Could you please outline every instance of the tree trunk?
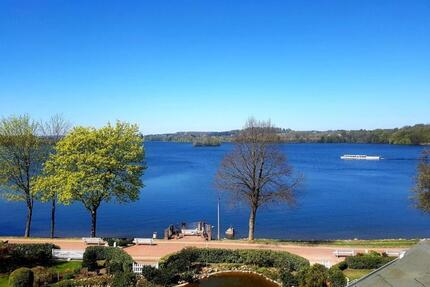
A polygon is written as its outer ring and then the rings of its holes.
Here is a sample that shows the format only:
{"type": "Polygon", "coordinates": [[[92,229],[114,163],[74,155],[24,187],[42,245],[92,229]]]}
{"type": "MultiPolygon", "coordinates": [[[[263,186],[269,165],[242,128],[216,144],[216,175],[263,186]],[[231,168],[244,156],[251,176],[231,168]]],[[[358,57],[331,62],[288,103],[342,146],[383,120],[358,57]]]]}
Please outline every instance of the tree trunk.
{"type": "Polygon", "coordinates": [[[91,237],[96,237],[96,231],[97,215],[97,209],[92,209],[91,212],[92,223],[91,228],[91,237]]]}
{"type": "Polygon", "coordinates": [[[257,208],[252,206],[249,218],[249,231],[248,240],[254,240],[254,231],[255,227],[256,215],[257,208]]]}
{"type": "Polygon", "coordinates": [[[56,204],[55,195],[52,200],[51,213],[51,232],[50,234],[51,238],[54,238],[55,234],[55,216],[56,208],[56,204]]]}
{"type": "Polygon", "coordinates": [[[28,209],[27,216],[27,217],[25,229],[25,233],[24,237],[30,237],[31,225],[32,217],[33,205],[30,203],[28,203],[27,206],[27,211],[28,209]]]}

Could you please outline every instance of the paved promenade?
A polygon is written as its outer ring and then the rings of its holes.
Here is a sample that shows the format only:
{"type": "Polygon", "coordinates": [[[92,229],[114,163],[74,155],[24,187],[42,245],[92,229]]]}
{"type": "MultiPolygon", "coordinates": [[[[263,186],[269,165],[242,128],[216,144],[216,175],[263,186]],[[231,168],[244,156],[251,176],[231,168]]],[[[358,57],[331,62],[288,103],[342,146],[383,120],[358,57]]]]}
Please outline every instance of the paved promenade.
{"type": "MultiPolygon", "coordinates": [[[[155,245],[143,245],[127,247],[124,250],[133,257],[134,260],[138,262],[153,263],[158,262],[161,257],[178,251],[186,247],[238,249],[261,249],[279,251],[286,251],[303,257],[307,259],[312,263],[328,264],[332,265],[344,260],[333,255],[334,250],[349,250],[353,249],[357,252],[364,252],[367,250],[373,250],[381,252],[388,250],[393,251],[404,250],[408,248],[386,248],[370,249],[350,247],[324,246],[320,245],[314,246],[295,245],[273,244],[261,244],[241,242],[225,241],[205,241],[199,238],[188,237],[178,240],[155,240],[155,245]]],[[[53,243],[57,245],[62,249],[69,250],[83,250],[88,246],[79,239],[50,239],[38,238],[32,239],[2,237],[0,240],[7,240],[11,243],[53,243]]]]}

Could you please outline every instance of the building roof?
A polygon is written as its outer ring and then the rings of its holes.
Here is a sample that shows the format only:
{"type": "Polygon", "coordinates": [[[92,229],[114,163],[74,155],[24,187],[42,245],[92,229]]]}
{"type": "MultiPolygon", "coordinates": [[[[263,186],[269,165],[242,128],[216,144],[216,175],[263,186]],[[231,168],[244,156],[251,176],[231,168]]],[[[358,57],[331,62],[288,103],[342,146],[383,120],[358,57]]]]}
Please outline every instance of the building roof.
{"type": "Polygon", "coordinates": [[[423,240],[415,246],[406,252],[406,254],[401,258],[397,259],[362,278],[348,285],[348,287],[397,287],[417,287],[430,286],[430,240],[423,240]]]}

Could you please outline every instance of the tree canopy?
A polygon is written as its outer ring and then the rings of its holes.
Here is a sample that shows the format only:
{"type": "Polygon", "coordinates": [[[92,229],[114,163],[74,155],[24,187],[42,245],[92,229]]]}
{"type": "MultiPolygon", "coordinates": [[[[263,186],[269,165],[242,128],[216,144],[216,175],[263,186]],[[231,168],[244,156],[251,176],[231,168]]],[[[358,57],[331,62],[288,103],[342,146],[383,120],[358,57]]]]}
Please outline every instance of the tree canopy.
{"type": "Polygon", "coordinates": [[[137,126],[122,122],[118,122],[114,125],[108,125],[99,129],[93,128],[76,127],[68,134],[58,142],[53,153],[44,165],[43,174],[36,182],[37,190],[44,191],[49,195],[56,192],[59,201],[64,204],[68,204],[74,201],[80,201],[86,209],[90,211],[92,219],[91,235],[96,236],[96,225],[97,209],[103,201],[115,200],[120,203],[135,201],[139,198],[140,189],[144,186],[141,177],[145,169],[144,158],[143,138],[140,134],[137,126]]]}
{"type": "Polygon", "coordinates": [[[33,184],[43,162],[46,159],[47,153],[44,147],[43,140],[38,136],[39,124],[26,115],[22,116],[14,116],[0,120],[0,191],[4,198],[13,201],[22,201],[26,203],[27,209],[27,217],[25,231],[25,237],[30,236],[34,197],[33,184]]]}
{"type": "Polygon", "coordinates": [[[413,190],[414,194],[413,198],[415,202],[417,208],[421,209],[424,213],[430,213],[430,150],[424,150],[419,164],[418,165],[418,173],[416,177],[416,182],[415,186],[413,190]]]}

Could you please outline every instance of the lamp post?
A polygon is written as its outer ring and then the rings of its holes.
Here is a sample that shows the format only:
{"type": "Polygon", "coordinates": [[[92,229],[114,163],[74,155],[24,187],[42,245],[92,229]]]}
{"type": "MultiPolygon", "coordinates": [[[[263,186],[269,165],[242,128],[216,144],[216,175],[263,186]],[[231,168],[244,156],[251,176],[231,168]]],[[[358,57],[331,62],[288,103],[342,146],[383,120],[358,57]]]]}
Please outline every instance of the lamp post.
{"type": "Polygon", "coordinates": [[[217,211],[217,240],[220,240],[220,193],[218,190],[218,194],[217,211]]]}

